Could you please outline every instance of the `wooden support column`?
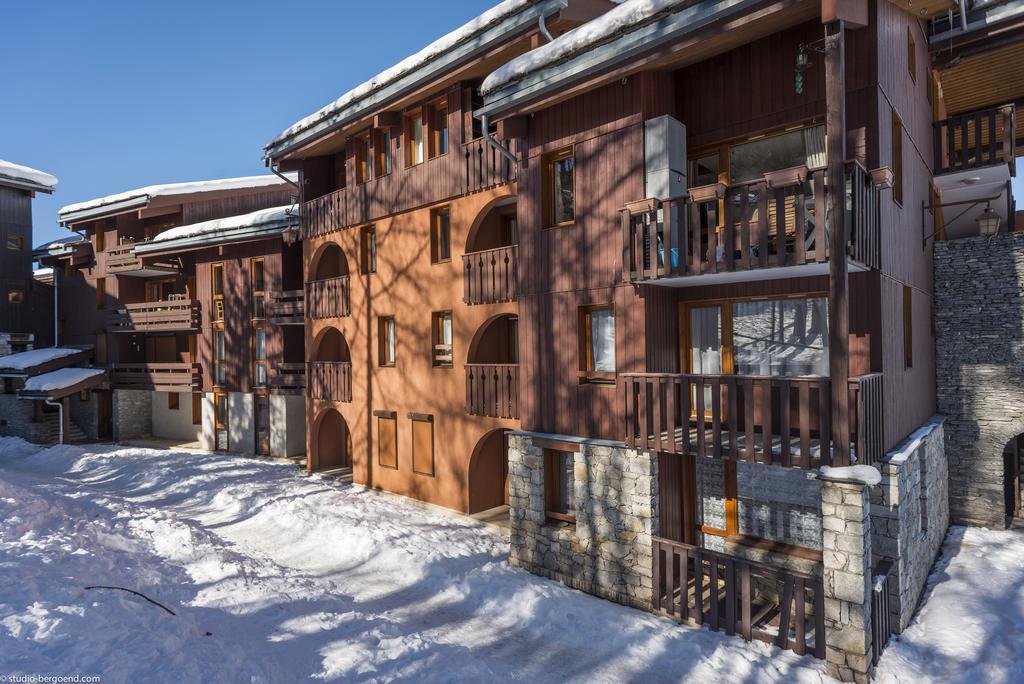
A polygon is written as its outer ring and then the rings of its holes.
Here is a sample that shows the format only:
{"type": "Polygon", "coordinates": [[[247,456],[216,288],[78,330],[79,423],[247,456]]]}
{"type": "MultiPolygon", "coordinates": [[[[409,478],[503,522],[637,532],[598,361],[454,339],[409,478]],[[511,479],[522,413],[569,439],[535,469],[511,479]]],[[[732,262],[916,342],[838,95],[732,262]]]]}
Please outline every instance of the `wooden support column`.
{"type": "Polygon", "coordinates": [[[829,356],[831,383],[831,400],[833,451],[833,466],[849,465],[850,435],[848,378],[849,374],[849,321],[847,244],[844,200],[845,192],[846,126],[845,97],[845,56],[844,23],[839,19],[826,27],[825,51],[826,83],[827,217],[829,229],[829,272],[830,276],[829,299],[830,310],[829,329],[829,356]]]}

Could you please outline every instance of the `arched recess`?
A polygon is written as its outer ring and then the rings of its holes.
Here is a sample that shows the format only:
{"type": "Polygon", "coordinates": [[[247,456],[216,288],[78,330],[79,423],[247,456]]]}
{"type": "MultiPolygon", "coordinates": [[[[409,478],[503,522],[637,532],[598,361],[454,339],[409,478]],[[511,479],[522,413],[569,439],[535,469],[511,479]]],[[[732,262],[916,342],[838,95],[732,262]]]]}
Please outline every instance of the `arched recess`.
{"type": "Polygon", "coordinates": [[[495,429],[484,435],[477,444],[470,459],[468,477],[468,489],[469,493],[468,512],[472,514],[508,504],[508,465],[507,430],[495,429]]]}
{"type": "Polygon", "coordinates": [[[310,280],[326,280],[349,275],[348,264],[344,253],[338,244],[333,242],[328,242],[321,246],[313,256],[309,272],[312,276],[310,280]]]}
{"type": "Polygon", "coordinates": [[[337,468],[352,467],[352,447],[351,436],[346,422],[339,412],[331,407],[321,413],[317,420],[315,429],[313,446],[315,470],[327,470],[337,468]]]}
{"type": "Polygon", "coordinates": [[[342,333],[334,327],[328,327],[319,333],[312,346],[313,354],[310,360],[314,362],[351,362],[350,349],[342,333]]]}
{"type": "Polygon", "coordinates": [[[492,201],[481,210],[470,229],[467,238],[465,253],[473,253],[518,244],[516,211],[517,212],[516,196],[505,196],[492,201]]]}
{"type": "Polygon", "coordinates": [[[1024,465],[1024,434],[1019,434],[1009,440],[1004,448],[1003,455],[1004,483],[1004,501],[1007,524],[1012,526],[1015,521],[1021,521],[1024,516],[1022,508],[1022,465],[1024,465]]]}
{"type": "Polygon", "coordinates": [[[468,357],[468,364],[518,364],[519,360],[518,329],[518,316],[511,314],[503,314],[493,317],[484,323],[477,331],[470,345],[468,357]]]}

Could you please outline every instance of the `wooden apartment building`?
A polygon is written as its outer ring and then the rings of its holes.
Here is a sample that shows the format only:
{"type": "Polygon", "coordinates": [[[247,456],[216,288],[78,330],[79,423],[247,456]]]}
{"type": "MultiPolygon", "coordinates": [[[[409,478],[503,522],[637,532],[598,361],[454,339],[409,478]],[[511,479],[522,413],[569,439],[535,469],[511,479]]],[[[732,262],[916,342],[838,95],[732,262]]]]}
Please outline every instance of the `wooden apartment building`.
{"type": "Polygon", "coordinates": [[[106,369],[109,381],[72,401],[72,419],[88,438],[124,440],[148,436],[221,451],[279,456],[302,455],[304,414],[302,361],[301,250],[293,180],[270,175],[150,186],[63,207],[58,218],[76,236],[36,250],[41,264],[53,266],[59,313],[59,344],[93,349],[93,364],[106,369]]]}

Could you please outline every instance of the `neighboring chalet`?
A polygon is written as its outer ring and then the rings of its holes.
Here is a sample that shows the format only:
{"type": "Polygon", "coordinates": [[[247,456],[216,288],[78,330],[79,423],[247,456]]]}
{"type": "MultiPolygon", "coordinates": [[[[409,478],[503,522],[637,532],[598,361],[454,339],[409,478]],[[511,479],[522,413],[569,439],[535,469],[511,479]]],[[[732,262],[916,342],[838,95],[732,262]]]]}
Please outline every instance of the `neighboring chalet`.
{"type": "Polygon", "coordinates": [[[304,451],[304,418],[302,352],[301,251],[293,180],[270,175],[150,186],[64,207],[59,214],[60,222],[77,236],[36,250],[41,265],[52,267],[59,309],[59,341],[64,346],[92,347],[94,364],[106,371],[105,384],[80,394],[71,404],[72,422],[90,439],[119,441],[149,436],[219,451],[277,456],[301,455],[304,451]]]}
{"type": "MultiPolygon", "coordinates": [[[[517,159],[518,432],[507,435],[513,564],[609,599],[824,658],[835,676],[864,681],[889,637],[908,625],[949,521],[945,419],[936,415],[935,304],[933,281],[934,240],[985,234],[1012,221],[1016,102],[1024,92],[990,88],[970,96],[946,80],[978,78],[984,64],[962,74],[935,68],[942,46],[930,21],[958,3],[875,0],[626,1],[580,30],[564,35],[501,67],[484,82],[473,114],[501,130],[500,141],[517,159]],[[980,93],[999,93],[999,101],[980,101],[980,93]]],[[[1004,326],[1019,355],[1022,258],[985,282],[989,290],[1012,297],[1016,312],[1004,326]]],[[[1016,88],[1024,71],[1017,28],[999,65],[1016,88]]],[[[1002,387],[1020,424],[1023,404],[1019,381],[1002,387]]],[[[997,365],[986,370],[993,385],[1007,378],[997,365]]],[[[966,261],[964,272],[988,272],[984,262],[966,261]]]]}
{"type": "Polygon", "coordinates": [[[52,289],[33,279],[32,234],[32,200],[37,192],[51,194],[59,181],[54,176],[32,168],[0,160],[0,255],[0,352],[0,356],[49,344],[52,332],[52,289]]]}
{"type": "Polygon", "coordinates": [[[354,481],[469,513],[491,510],[508,502],[505,433],[520,426],[516,160],[486,138],[492,134],[514,148],[515,140],[499,128],[489,128],[472,116],[481,80],[497,66],[541,43],[543,30],[559,34],[615,6],[603,0],[512,0],[501,4],[289,128],[265,147],[267,165],[300,172],[302,191],[302,228],[305,271],[308,449],[310,471],[352,467],[354,481]]]}

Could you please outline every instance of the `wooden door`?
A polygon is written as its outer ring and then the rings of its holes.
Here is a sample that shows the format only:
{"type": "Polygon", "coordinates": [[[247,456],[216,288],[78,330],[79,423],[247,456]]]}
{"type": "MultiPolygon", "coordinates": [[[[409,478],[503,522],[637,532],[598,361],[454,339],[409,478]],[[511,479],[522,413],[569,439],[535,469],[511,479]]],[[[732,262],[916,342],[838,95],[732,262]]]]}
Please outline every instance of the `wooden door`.
{"type": "Polygon", "coordinates": [[[112,393],[108,390],[97,390],[92,393],[96,400],[97,420],[97,436],[99,440],[109,440],[113,439],[112,400],[112,393]]]}

